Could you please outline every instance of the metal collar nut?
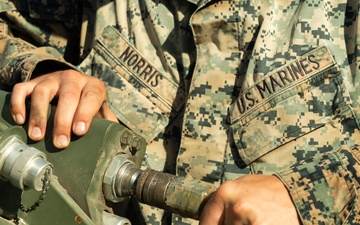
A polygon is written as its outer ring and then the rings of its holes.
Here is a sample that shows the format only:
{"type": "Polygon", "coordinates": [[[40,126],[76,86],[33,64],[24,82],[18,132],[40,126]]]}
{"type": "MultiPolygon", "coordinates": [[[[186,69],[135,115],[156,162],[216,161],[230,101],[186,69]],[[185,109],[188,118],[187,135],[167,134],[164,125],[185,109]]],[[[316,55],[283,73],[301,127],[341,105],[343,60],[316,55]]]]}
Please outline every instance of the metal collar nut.
{"type": "Polygon", "coordinates": [[[116,193],[116,179],[118,172],[122,166],[129,163],[133,163],[124,155],[115,155],[109,164],[105,172],[103,180],[103,189],[104,197],[108,200],[115,203],[115,202],[119,202],[123,199],[125,198],[121,197],[118,197],[116,193]]]}

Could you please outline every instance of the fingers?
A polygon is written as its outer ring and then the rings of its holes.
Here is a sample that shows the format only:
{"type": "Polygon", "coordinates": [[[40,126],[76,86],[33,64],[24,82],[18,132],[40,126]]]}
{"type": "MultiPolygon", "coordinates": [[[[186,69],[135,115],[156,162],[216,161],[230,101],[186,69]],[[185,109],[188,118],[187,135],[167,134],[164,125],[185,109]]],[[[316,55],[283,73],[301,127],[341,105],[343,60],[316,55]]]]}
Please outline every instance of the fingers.
{"type": "Polygon", "coordinates": [[[76,71],[73,71],[74,74],[63,74],[61,78],[60,87],[58,93],[58,102],[54,118],[53,140],[54,144],[57,148],[66,148],[70,142],[71,131],[80,136],[85,134],[89,128],[93,117],[98,113],[106,99],[106,90],[104,84],[99,79],[82,74],[76,71]]]}
{"type": "Polygon", "coordinates": [[[14,86],[13,91],[11,96],[10,107],[10,111],[13,118],[16,123],[20,125],[24,123],[25,122],[26,114],[25,100],[32,91],[33,89],[33,85],[29,85],[27,82],[25,86],[24,84],[26,83],[19,83],[14,86]]]}
{"type": "Polygon", "coordinates": [[[56,110],[54,115],[53,138],[53,142],[56,147],[61,149],[67,147],[70,142],[71,133],[71,129],[73,118],[80,100],[81,85],[79,83],[69,80],[67,84],[62,86],[59,90],[58,95],[58,100],[56,110]]]}
{"type": "Polygon", "coordinates": [[[106,89],[103,83],[99,79],[86,75],[74,70],[65,70],[59,71],[33,79],[33,80],[15,85],[10,102],[11,113],[16,123],[23,124],[26,117],[26,110],[25,101],[27,97],[31,96],[31,101],[28,132],[31,139],[37,141],[43,139],[45,134],[49,103],[55,98],[57,98],[57,105],[54,117],[53,140],[55,147],[60,148],[64,148],[70,143],[71,131],[78,135],[84,135],[88,130],[93,117],[99,115],[104,118],[117,122],[116,116],[111,111],[106,103],[106,89]]]}
{"type": "Polygon", "coordinates": [[[82,90],[80,100],[76,112],[74,116],[73,125],[72,129],[74,133],[78,135],[82,135],[86,133],[90,126],[93,117],[100,111],[106,100],[106,92],[104,84],[100,80],[96,79],[91,79],[87,81],[82,90]]]}
{"type": "Polygon", "coordinates": [[[41,140],[44,136],[46,128],[46,124],[48,112],[48,107],[49,103],[53,98],[56,92],[56,85],[52,85],[51,82],[46,82],[42,85],[37,85],[47,79],[44,77],[37,80],[24,83],[20,83],[14,86],[13,91],[11,96],[10,107],[11,113],[14,120],[17,124],[22,124],[25,122],[26,114],[26,98],[31,95],[32,99],[30,109],[29,124],[28,129],[29,137],[33,140],[41,140]]]}
{"type": "Polygon", "coordinates": [[[31,95],[31,102],[29,119],[28,134],[31,139],[37,141],[43,139],[45,134],[48,116],[49,103],[54,97],[57,91],[57,86],[52,82],[48,82],[44,81],[42,85],[37,85],[35,86],[31,95]]]}
{"type": "Polygon", "coordinates": [[[200,220],[200,225],[204,224],[209,225],[241,225],[254,224],[252,220],[253,220],[254,214],[251,209],[253,203],[242,197],[242,194],[248,195],[249,194],[243,187],[241,183],[241,178],[236,181],[228,181],[222,184],[208,202],[205,206],[202,214],[200,220]],[[242,193],[237,192],[241,190],[242,193]]]}
{"type": "Polygon", "coordinates": [[[281,181],[277,177],[269,175],[246,175],[234,180],[224,182],[218,189],[205,206],[200,219],[200,224],[213,225],[231,225],[262,224],[301,224],[295,207],[287,190],[281,181]]]}
{"type": "Polygon", "coordinates": [[[201,215],[199,225],[222,225],[224,224],[225,214],[225,206],[222,200],[216,195],[215,195],[211,197],[211,198],[207,203],[204,208],[201,215]]]}

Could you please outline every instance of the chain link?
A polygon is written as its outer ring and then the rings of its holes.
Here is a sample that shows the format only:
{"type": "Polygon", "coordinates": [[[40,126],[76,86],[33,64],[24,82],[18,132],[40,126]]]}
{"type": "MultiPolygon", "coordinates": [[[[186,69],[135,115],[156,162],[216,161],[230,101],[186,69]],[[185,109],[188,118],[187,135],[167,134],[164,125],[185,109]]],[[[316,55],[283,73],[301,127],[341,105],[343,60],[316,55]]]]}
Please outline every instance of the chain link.
{"type": "MultiPolygon", "coordinates": [[[[19,208],[19,209],[25,213],[28,213],[34,211],[40,204],[44,199],[47,192],[48,192],[50,181],[50,177],[51,169],[49,168],[47,168],[44,174],[44,176],[42,180],[43,183],[42,192],[38,199],[32,206],[28,207],[27,207],[22,203],[20,203],[19,208]]],[[[14,223],[17,225],[19,224],[19,219],[17,215],[16,216],[14,219],[14,223]]]]}

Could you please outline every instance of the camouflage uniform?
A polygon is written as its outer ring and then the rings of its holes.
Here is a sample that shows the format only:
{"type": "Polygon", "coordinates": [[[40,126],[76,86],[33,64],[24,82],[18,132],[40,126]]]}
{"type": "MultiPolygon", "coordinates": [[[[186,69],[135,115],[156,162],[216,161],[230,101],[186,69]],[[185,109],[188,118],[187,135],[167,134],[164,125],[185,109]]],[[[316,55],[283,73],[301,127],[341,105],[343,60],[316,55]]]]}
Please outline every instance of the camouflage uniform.
{"type": "MultiPolygon", "coordinates": [[[[295,203],[303,224],[360,224],[358,195],[360,172],[358,144],[359,140],[360,96],[360,71],[359,0],[246,0],[224,1],[198,0],[133,0],[97,1],[56,0],[48,1],[22,0],[0,0],[2,22],[1,27],[1,77],[6,89],[15,83],[52,70],[77,65],[86,73],[100,78],[107,86],[109,105],[122,123],[145,138],[148,144],[144,166],[184,176],[189,176],[217,184],[249,173],[274,174],[283,181],[295,203]]],[[[141,205],[144,212],[144,221],[148,224],[170,224],[166,216],[162,216],[162,211],[141,205]]],[[[173,215],[170,219],[175,224],[193,224],[194,221],[173,215]]]]}

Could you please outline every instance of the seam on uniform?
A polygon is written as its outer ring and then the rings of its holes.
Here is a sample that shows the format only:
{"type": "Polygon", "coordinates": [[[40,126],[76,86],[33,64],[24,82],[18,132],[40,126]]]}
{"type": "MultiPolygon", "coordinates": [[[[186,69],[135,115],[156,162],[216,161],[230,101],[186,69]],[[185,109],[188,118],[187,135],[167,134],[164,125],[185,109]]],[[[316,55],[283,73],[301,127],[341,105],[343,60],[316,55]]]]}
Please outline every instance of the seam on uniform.
{"type": "Polygon", "coordinates": [[[5,38],[7,36],[8,32],[8,26],[1,18],[0,21],[0,39],[5,38]]]}

